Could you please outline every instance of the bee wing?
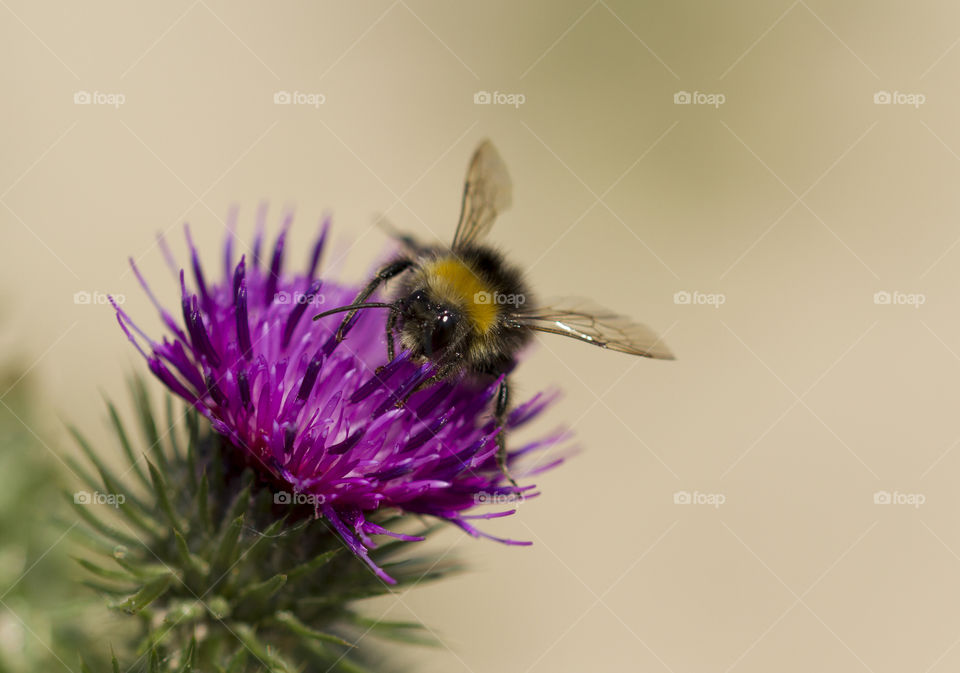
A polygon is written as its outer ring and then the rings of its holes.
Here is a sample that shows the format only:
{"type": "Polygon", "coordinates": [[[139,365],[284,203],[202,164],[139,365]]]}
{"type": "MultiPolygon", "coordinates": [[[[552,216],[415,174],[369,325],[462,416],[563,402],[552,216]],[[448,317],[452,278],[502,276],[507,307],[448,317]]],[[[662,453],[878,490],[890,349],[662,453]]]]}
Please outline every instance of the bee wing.
{"type": "Polygon", "coordinates": [[[479,241],[489,232],[497,216],[511,206],[512,200],[512,184],[504,162],[490,140],[484,140],[473,154],[466,176],[460,217],[452,245],[454,251],[479,241]]]}
{"type": "Polygon", "coordinates": [[[667,360],[675,359],[673,354],[653,331],[647,327],[609,310],[589,300],[577,299],[558,300],[549,305],[516,310],[510,317],[514,323],[539,332],[562,335],[611,350],[644,357],[667,360]]]}

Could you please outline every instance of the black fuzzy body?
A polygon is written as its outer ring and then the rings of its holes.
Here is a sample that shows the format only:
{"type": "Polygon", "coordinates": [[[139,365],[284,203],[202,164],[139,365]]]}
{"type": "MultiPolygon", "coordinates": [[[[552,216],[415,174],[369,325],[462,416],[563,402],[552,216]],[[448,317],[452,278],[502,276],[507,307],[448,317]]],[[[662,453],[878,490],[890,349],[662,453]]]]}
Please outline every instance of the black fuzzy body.
{"type": "MultiPolygon", "coordinates": [[[[409,349],[415,359],[435,361],[452,375],[459,370],[475,375],[495,377],[509,372],[515,364],[517,353],[531,340],[532,332],[515,319],[516,310],[531,305],[532,298],[523,279],[520,269],[507,262],[499,252],[488,246],[474,245],[461,248],[454,252],[441,246],[418,248],[414,259],[415,263],[409,272],[403,274],[394,298],[402,306],[418,292],[424,292],[429,301],[429,311],[451,311],[459,318],[450,349],[439,353],[429,353],[423,342],[423,317],[401,311],[398,324],[402,345],[409,349]],[[467,267],[491,297],[505,297],[522,298],[520,304],[495,304],[496,315],[491,325],[482,331],[468,318],[469,307],[437,292],[435,279],[430,277],[430,269],[437,260],[455,260],[467,267]]],[[[460,297],[461,301],[474,299],[469,297],[460,297]]]]}

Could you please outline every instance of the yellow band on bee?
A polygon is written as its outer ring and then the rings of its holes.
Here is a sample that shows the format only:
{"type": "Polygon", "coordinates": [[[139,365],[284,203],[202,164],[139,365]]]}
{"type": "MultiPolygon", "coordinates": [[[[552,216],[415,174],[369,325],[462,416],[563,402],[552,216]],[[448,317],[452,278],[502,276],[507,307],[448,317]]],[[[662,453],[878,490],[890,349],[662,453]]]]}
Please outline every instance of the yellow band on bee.
{"type": "Polygon", "coordinates": [[[485,333],[494,325],[498,312],[498,306],[493,302],[494,295],[490,288],[484,284],[477,274],[468,266],[456,258],[448,257],[436,260],[425,267],[425,274],[438,298],[461,308],[466,314],[478,332],[485,333]]]}

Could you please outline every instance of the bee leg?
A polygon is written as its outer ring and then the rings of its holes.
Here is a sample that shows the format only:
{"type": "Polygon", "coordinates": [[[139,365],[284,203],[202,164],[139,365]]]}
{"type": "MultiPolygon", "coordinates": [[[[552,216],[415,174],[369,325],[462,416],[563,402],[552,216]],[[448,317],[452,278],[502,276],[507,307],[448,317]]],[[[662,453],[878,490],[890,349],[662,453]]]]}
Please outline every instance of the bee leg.
{"type": "MultiPolygon", "coordinates": [[[[387,363],[392,362],[395,357],[395,352],[394,331],[398,313],[395,311],[391,311],[386,321],[386,333],[387,355],[387,363]]],[[[375,373],[378,374],[384,369],[386,365],[382,365],[376,369],[375,373]]]]}
{"type": "Polygon", "coordinates": [[[497,394],[494,416],[499,429],[496,439],[498,448],[496,456],[497,464],[502,473],[510,482],[515,487],[519,487],[514,478],[509,474],[507,462],[506,433],[506,429],[507,411],[509,403],[509,389],[506,376],[500,383],[497,394]]]}
{"type": "MultiPolygon", "coordinates": [[[[414,261],[409,259],[403,258],[392,262],[381,268],[364,289],[360,292],[352,303],[357,304],[366,301],[369,297],[383,282],[387,281],[405,271],[414,265],[414,261]]],[[[354,317],[359,309],[354,309],[349,311],[337,330],[336,339],[338,343],[342,341],[354,317]]]]}
{"type": "Polygon", "coordinates": [[[395,352],[394,331],[399,312],[391,311],[386,322],[386,332],[387,348],[388,362],[392,362],[395,357],[395,352]]]}

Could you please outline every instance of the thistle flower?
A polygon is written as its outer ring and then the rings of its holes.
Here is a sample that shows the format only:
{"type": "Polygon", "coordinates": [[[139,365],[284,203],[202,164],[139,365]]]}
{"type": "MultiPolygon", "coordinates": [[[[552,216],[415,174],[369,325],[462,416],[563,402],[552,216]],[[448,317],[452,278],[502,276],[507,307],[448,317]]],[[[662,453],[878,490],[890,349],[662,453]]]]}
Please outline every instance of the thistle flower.
{"type": "MultiPolygon", "coordinates": [[[[434,372],[432,363],[414,362],[405,351],[386,363],[383,313],[377,310],[362,311],[342,342],[336,342],[337,318],[314,321],[312,315],[325,309],[350,304],[359,289],[317,275],[329,225],[326,220],[312,248],[306,271],[299,274],[284,271],[287,231],[293,217],[287,215],[268,261],[263,255],[263,210],[251,254],[235,261],[232,233],[225,243],[223,280],[210,282],[187,230],[192,270],[192,289],[180,270],[182,324],[160,305],[132,260],[130,264],[157,310],[170,333],[158,341],[145,334],[118,305],[114,304],[121,327],[147,361],[151,372],[174,393],[193,405],[234,448],[238,459],[274,487],[275,503],[306,502],[386,583],[395,581],[370,558],[374,535],[389,535],[406,541],[423,539],[390,531],[378,523],[384,510],[432,516],[457,525],[471,535],[488,537],[509,544],[530,544],[491,536],[475,527],[472,521],[511,515],[517,508],[479,514],[468,513],[478,504],[511,503],[535,495],[534,485],[516,486],[507,481],[496,463],[498,429],[488,410],[499,381],[483,386],[467,380],[439,382],[413,394],[404,405],[398,402],[434,372]]],[[[508,452],[508,467],[515,478],[531,477],[563,461],[557,457],[524,469],[524,458],[560,443],[565,433],[557,433],[508,452]]],[[[503,431],[513,431],[539,414],[555,396],[540,393],[513,409],[503,431]]]]}

